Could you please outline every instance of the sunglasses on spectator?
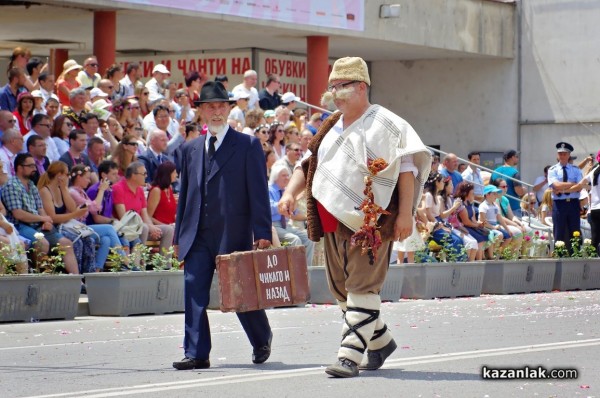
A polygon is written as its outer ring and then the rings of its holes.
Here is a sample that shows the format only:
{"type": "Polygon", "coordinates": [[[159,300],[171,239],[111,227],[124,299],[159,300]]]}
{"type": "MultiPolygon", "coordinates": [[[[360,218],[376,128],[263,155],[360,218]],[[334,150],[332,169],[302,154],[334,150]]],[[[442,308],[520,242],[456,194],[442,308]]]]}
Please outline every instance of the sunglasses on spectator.
{"type": "Polygon", "coordinates": [[[138,143],[136,142],[129,142],[122,144],[124,145],[128,145],[137,147],[138,145],[138,143]]]}
{"type": "Polygon", "coordinates": [[[507,185],[499,185],[499,188],[507,188],[507,185]]]}
{"type": "MultiPolygon", "coordinates": [[[[137,127],[133,130],[138,131],[144,131],[144,129],[140,127],[137,127]]],[[[138,144],[136,143],[135,143],[136,145],[138,144]]]]}
{"type": "Polygon", "coordinates": [[[267,128],[266,129],[270,128],[268,124],[262,124],[258,126],[254,129],[254,132],[259,132],[259,130],[267,128]]]}
{"type": "Polygon", "coordinates": [[[301,149],[291,149],[291,151],[300,152],[301,152],[301,149]]]}
{"type": "Polygon", "coordinates": [[[141,94],[145,96],[149,95],[149,92],[144,92],[141,94]]]}
{"type": "Polygon", "coordinates": [[[110,85],[112,86],[108,86],[107,88],[112,90],[113,88],[114,90],[114,86],[110,85]]]}
{"type": "Polygon", "coordinates": [[[70,128],[74,127],[73,126],[73,124],[68,122],[65,124],[70,128]]]}
{"type": "Polygon", "coordinates": [[[146,172],[142,173],[133,173],[139,175],[147,176],[149,174],[146,172]]]}
{"type": "Polygon", "coordinates": [[[47,124],[42,123],[38,124],[38,126],[42,126],[50,128],[52,126],[51,124],[47,124]]]}
{"type": "Polygon", "coordinates": [[[91,63],[86,66],[98,67],[99,66],[98,63],[91,63]]]}

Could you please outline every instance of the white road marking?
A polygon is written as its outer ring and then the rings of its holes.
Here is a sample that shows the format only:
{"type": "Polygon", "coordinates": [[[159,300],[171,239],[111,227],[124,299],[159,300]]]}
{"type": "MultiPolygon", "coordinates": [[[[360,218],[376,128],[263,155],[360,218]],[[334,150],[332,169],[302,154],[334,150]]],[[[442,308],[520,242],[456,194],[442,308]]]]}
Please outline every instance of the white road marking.
{"type": "MultiPolygon", "coordinates": [[[[0,351],[4,351],[24,349],[36,349],[50,347],[58,347],[75,346],[87,344],[102,344],[120,342],[140,341],[151,340],[177,338],[183,338],[184,334],[177,334],[173,335],[148,337],[140,337],[119,339],[99,340],[65,343],[47,344],[31,345],[27,346],[5,347],[0,348],[0,351]]],[[[211,332],[211,335],[234,334],[245,332],[242,330],[233,330],[231,331],[227,331],[211,332]]],[[[273,331],[295,329],[302,329],[302,327],[281,327],[277,328],[272,328],[273,331]]]]}
{"type": "MultiPolygon", "coordinates": [[[[296,377],[301,377],[323,373],[323,367],[313,367],[288,370],[275,371],[236,375],[210,377],[200,380],[189,380],[128,386],[53,394],[33,396],[28,398],[44,398],[79,397],[84,395],[89,398],[113,397],[194,388],[228,384],[255,382],[296,377]]],[[[402,367],[420,364],[499,356],[512,355],[553,350],[560,350],[600,345],[600,338],[568,341],[549,343],[469,351],[394,359],[387,360],[384,368],[391,368],[402,367]]]]}

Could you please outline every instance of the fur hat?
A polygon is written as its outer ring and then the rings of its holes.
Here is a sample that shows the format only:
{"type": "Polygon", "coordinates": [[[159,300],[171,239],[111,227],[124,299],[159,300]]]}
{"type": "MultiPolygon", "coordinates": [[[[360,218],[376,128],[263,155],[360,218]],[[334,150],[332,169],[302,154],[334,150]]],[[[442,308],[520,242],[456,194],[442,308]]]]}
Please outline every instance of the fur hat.
{"type": "Polygon", "coordinates": [[[345,80],[365,82],[366,84],[370,86],[370,79],[367,64],[361,57],[344,57],[335,61],[329,79],[329,83],[335,80],[345,80]]]}

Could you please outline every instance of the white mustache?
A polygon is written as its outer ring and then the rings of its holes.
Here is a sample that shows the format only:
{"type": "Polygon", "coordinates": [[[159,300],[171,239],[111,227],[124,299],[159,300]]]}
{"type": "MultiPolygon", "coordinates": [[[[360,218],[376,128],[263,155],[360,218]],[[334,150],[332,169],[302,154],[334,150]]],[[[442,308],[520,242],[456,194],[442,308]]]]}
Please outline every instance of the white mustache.
{"type": "Polygon", "coordinates": [[[344,100],[350,97],[355,91],[355,87],[353,86],[349,86],[338,90],[336,89],[335,93],[331,93],[333,94],[333,100],[338,100],[336,99],[344,100]]]}

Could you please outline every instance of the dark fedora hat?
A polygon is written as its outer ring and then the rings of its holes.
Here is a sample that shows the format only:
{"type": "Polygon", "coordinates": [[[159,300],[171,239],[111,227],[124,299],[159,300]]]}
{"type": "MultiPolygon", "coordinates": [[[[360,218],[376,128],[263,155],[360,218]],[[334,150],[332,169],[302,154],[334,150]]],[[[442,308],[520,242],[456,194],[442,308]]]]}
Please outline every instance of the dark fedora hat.
{"type": "Polygon", "coordinates": [[[199,100],[195,101],[197,104],[213,102],[225,102],[232,103],[227,91],[221,82],[209,81],[203,85],[201,89],[200,94],[199,100]]]}

